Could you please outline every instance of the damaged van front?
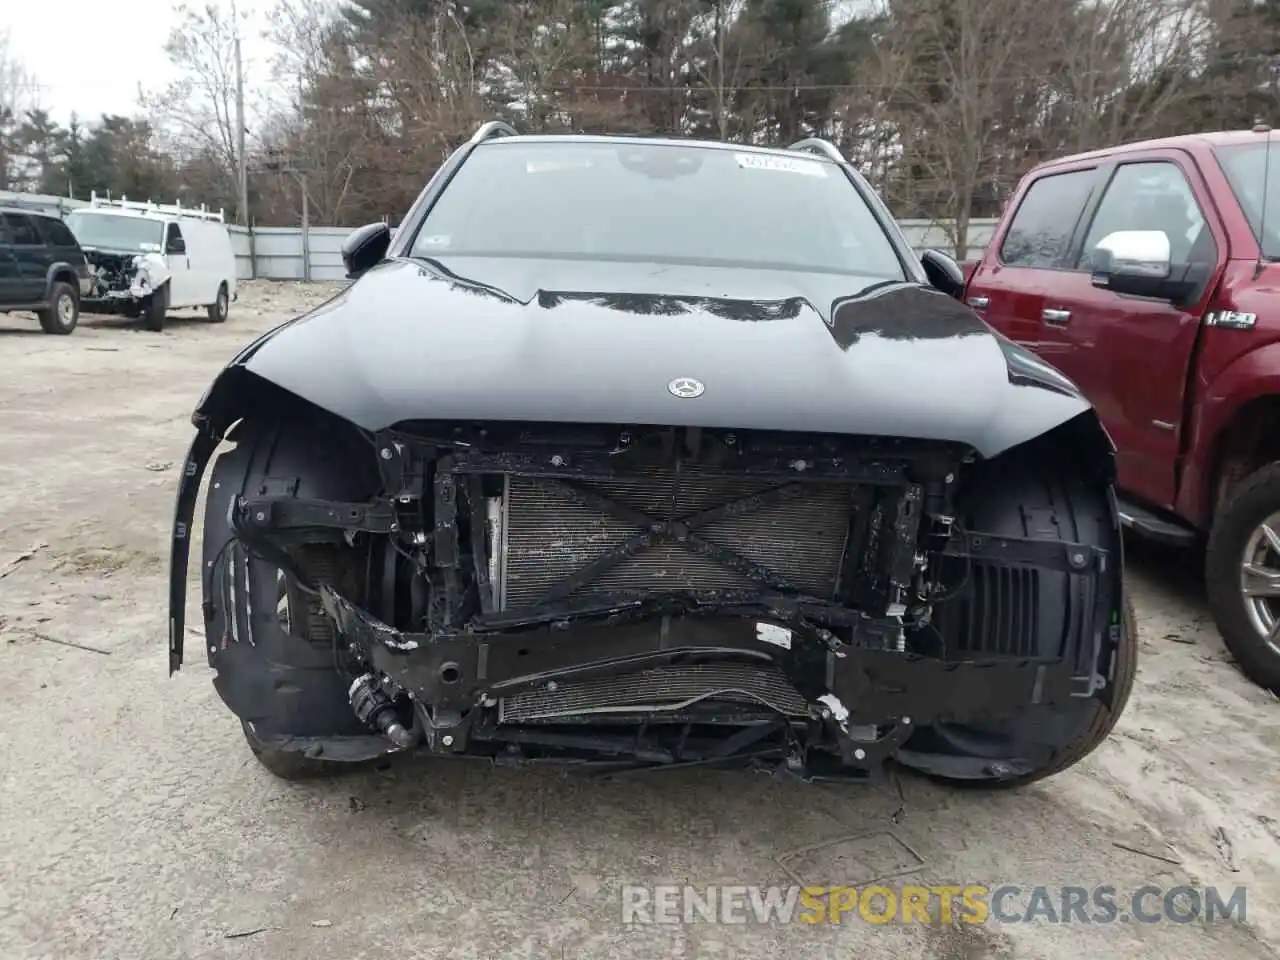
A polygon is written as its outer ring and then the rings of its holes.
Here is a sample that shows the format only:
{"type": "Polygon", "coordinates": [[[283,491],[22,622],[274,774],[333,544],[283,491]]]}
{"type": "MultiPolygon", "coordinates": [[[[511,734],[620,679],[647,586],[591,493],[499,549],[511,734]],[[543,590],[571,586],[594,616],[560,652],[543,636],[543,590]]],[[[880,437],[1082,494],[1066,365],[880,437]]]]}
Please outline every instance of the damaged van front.
{"type": "Polygon", "coordinates": [[[85,253],[89,266],[91,283],[89,292],[81,301],[82,312],[139,317],[151,310],[159,292],[162,300],[170,278],[170,271],[163,252],[164,224],[160,220],[90,208],[71,212],[65,219],[85,253]]]}

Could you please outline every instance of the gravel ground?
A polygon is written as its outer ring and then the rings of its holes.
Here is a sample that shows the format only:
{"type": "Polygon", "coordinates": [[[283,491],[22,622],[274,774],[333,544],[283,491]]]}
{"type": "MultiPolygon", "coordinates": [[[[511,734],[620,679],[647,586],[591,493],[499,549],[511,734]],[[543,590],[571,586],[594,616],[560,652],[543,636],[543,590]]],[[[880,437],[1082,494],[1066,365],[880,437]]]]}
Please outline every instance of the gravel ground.
{"type": "Polygon", "coordinates": [[[779,955],[819,958],[1234,958],[1276,957],[1280,934],[1280,739],[1275,698],[1245,682],[1227,660],[1206,613],[1193,559],[1134,547],[1127,572],[1141,622],[1142,660],[1134,698],[1112,739],[1083,764],[1044,784],[996,795],[946,789],[912,776],[867,787],[806,786],[743,773],[678,773],[605,783],[459,763],[418,764],[301,786],[276,781],[252,760],[199,655],[174,679],[165,679],[166,551],[177,471],[191,434],[189,412],[216,370],[253,334],[329,295],[332,286],[249,283],[223,326],[177,318],[159,335],[116,321],[87,318],[69,339],[42,335],[30,316],[0,316],[0,776],[0,951],[5,960],[424,957],[697,958],[779,955]],[[805,875],[831,881],[892,866],[886,830],[926,861],[907,882],[1114,886],[1122,895],[1146,884],[1248,886],[1247,919],[1213,923],[913,925],[622,925],[619,886],[625,883],[788,884],[779,859],[796,848],[856,835],[880,836],[815,850],[805,875]]]}

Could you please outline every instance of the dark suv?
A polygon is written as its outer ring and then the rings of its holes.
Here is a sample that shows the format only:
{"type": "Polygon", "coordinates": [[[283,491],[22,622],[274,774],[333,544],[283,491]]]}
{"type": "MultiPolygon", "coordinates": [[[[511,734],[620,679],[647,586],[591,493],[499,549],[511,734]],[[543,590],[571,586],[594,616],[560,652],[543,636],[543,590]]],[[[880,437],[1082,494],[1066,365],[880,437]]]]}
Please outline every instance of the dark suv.
{"type": "Polygon", "coordinates": [[[66,335],[73,331],[78,321],[80,297],[89,290],[90,276],[85,256],[71,231],[58,217],[26,210],[0,208],[0,313],[16,310],[34,310],[45,333],[66,335]]]}

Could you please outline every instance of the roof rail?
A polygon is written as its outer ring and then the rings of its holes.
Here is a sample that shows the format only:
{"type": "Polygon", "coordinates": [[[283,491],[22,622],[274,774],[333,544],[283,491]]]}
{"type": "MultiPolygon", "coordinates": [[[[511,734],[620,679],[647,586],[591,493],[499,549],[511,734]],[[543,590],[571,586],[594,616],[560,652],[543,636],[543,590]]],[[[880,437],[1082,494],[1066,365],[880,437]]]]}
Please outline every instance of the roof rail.
{"type": "Polygon", "coordinates": [[[499,120],[493,120],[485,123],[480,126],[470,139],[470,143],[479,143],[492,138],[502,136],[517,136],[518,132],[511,125],[499,120]]]}
{"type": "Polygon", "coordinates": [[[180,202],[173,204],[159,204],[149,201],[129,201],[124,195],[118,200],[100,197],[92,190],[89,205],[93,208],[113,208],[141,212],[224,222],[224,213],[222,209],[215,211],[208,210],[204,204],[199,207],[182,207],[180,202]]]}
{"type": "Polygon", "coordinates": [[[786,149],[813,153],[821,155],[838,163],[847,163],[846,159],[832,143],[822,138],[810,137],[793,143],[786,149]]]}

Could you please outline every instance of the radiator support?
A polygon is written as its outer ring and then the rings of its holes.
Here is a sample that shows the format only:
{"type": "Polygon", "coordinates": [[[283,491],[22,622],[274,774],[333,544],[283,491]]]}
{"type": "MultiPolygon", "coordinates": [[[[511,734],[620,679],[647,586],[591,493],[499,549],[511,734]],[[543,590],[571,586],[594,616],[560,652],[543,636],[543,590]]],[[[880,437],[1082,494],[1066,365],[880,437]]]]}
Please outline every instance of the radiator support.
{"type": "Polygon", "coordinates": [[[498,609],[528,607],[631,590],[647,592],[769,589],[834,599],[839,589],[842,561],[847,547],[854,487],[842,482],[776,482],[685,465],[675,469],[643,470],[623,477],[571,479],[504,475],[499,536],[494,539],[498,561],[498,609]]]}

